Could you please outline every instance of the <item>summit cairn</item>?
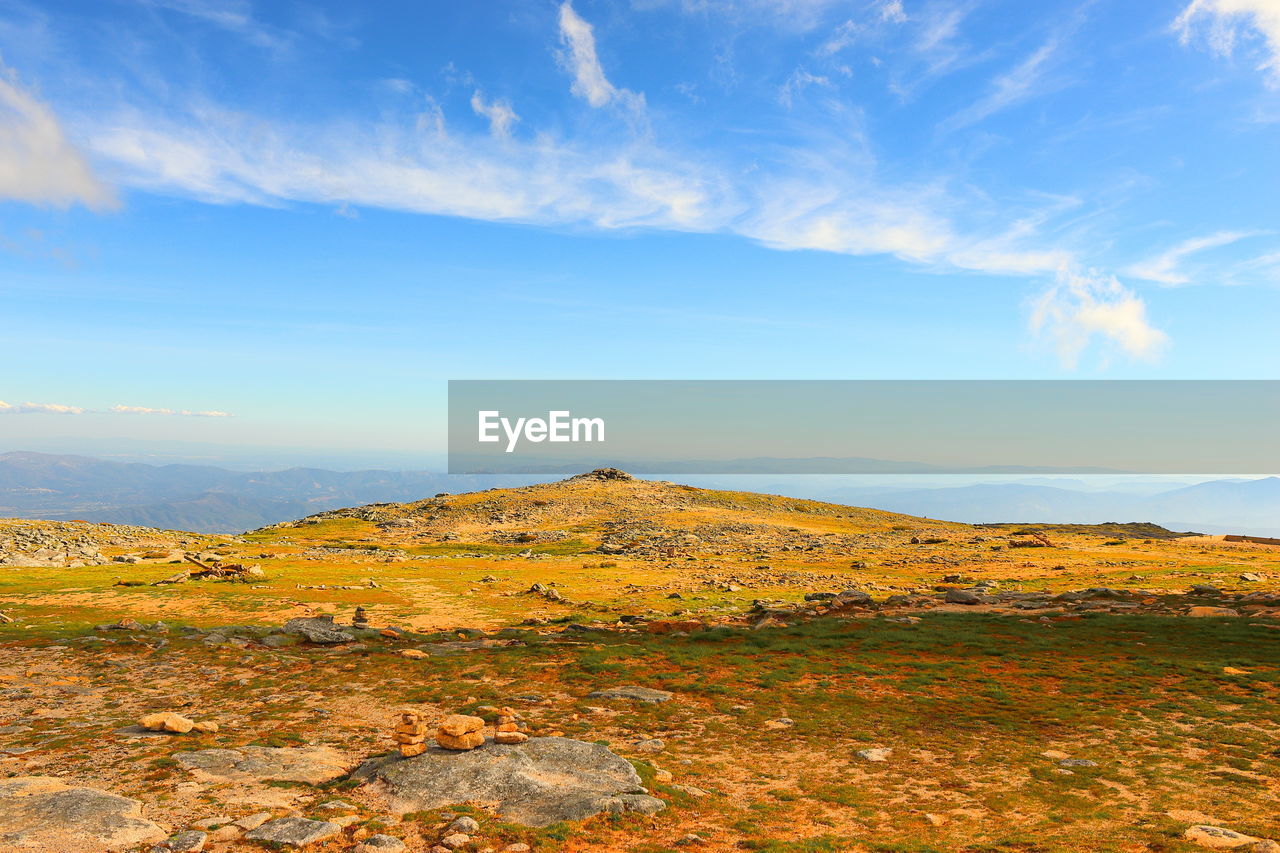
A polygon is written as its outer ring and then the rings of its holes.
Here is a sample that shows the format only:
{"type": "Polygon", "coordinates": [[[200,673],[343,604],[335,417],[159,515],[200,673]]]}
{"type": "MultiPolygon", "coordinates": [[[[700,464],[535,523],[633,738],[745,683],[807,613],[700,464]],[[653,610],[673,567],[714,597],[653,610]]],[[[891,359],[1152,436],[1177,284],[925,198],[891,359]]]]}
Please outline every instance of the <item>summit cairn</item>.
{"type": "Polygon", "coordinates": [[[401,755],[405,757],[411,757],[419,755],[426,751],[427,726],[420,713],[411,709],[404,709],[397,713],[397,722],[393,732],[393,738],[397,744],[401,755]]]}
{"type": "Polygon", "coordinates": [[[609,467],[597,469],[570,477],[569,480],[597,480],[606,481],[610,480],[619,481],[631,481],[635,479],[633,476],[617,468],[609,467]]]}
{"type": "Polygon", "coordinates": [[[439,746],[446,749],[461,751],[471,750],[484,744],[485,736],[483,732],[485,721],[479,717],[457,714],[445,718],[439,725],[434,737],[439,746]]]}
{"type": "Polygon", "coordinates": [[[504,707],[499,711],[494,742],[500,744],[521,744],[529,740],[528,735],[520,731],[514,709],[504,707]]]}

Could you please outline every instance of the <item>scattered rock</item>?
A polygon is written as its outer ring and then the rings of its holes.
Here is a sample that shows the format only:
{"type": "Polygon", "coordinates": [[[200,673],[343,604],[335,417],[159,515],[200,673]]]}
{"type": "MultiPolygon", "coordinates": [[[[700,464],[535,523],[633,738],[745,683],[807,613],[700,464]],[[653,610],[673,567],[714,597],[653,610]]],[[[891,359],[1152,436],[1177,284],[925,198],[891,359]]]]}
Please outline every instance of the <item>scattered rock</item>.
{"type": "Polygon", "coordinates": [[[53,850],[59,853],[94,853],[132,849],[143,843],[161,841],[168,835],[160,826],[142,817],[142,803],[93,788],[73,787],[58,779],[50,777],[17,777],[0,780],[0,840],[4,849],[13,850],[32,848],[53,850]]]}
{"type": "Polygon", "coordinates": [[[1240,617],[1239,612],[1231,608],[1212,606],[1192,606],[1188,610],[1186,615],[1190,617],[1240,617]]]}
{"type": "Polygon", "coordinates": [[[448,827],[450,831],[467,834],[473,834],[479,831],[479,823],[474,819],[469,816],[464,815],[457,818],[450,823],[448,827]]]}
{"type": "Polygon", "coordinates": [[[1245,835],[1229,829],[1205,825],[1196,825],[1187,829],[1184,833],[1185,839],[1202,847],[1213,849],[1238,849],[1248,847],[1258,843],[1260,839],[1245,835]]]}
{"type": "Polygon", "coordinates": [[[633,750],[636,752],[650,754],[655,754],[663,751],[665,744],[661,739],[653,738],[642,740],[633,745],[633,750]]]}
{"type": "Polygon", "coordinates": [[[355,849],[355,853],[400,853],[406,849],[404,842],[397,838],[383,834],[377,834],[364,839],[355,849]]]}
{"type": "Polygon", "coordinates": [[[599,699],[615,699],[628,700],[649,703],[659,703],[671,700],[675,694],[667,691],[636,686],[621,686],[594,691],[588,694],[588,698],[599,699]]]}
{"type": "Polygon", "coordinates": [[[334,624],[333,615],[311,617],[301,617],[288,620],[280,629],[286,634],[297,635],[312,643],[326,645],[341,644],[355,641],[356,637],[352,634],[340,628],[334,624]]]}
{"type": "Polygon", "coordinates": [[[257,829],[244,835],[246,839],[288,846],[301,847],[329,838],[341,832],[341,827],[332,822],[312,820],[298,817],[286,817],[269,821],[257,829]]]}
{"type": "Polygon", "coordinates": [[[981,604],[983,600],[982,596],[969,590],[953,589],[946,592],[944,599],[946,603],[973,605],[981,604]]]}
{"type": "Polygon", "coordinates": [[[863,760],[870,762],[885,762],[893,752],[888,748],[869,748],[856,751],[855,756],[863,760]]]}
{"type": "Polygon", "coordinates": [[[326,747],[288,747],[282,748],[246,746],[233,749],[214,749],[175,753],[172,757],[199,778],[204,777],[217,781],[294,782],[316,785],[344,776],[350,767],[350,762],[338,752],[326,747]]]}
{"type": "Polygon", "coordinates": [[[440,840],[441,845],[450,850],[455,850],[464,846],[470,842],[470,836],[464,833],[450,833],[440,840]]]}
{"type": "Polygon", "coordinates": [[[1067,768],[1074,767],[1097,767],[1098,763],[1094,760],[1075,758],[1064,758],[1058,762],[1058,766],[1067,768]]]}
{"type": "Polygon", "coordinates": [[[144,716],[138,721],[138,725],[145,729],[152,731],[160,731],[176,733],[188,733],[196,726],[193,721],[175,713],[169,712],[163,712],[144,716]]]}
{"type": "Polygon", "coordinates": [[[207,834],[201,831],[191,830],[179,833],[164,841],[152,848],[152,853],[201,853],[205,848],[208,838],[207,834]]]}
{"type": "Polygon", "coordinates": [[[625,799],[621,795],[644,794],[640,779],[631,764],[602,745],[560,737],[542,737],[520,745],[486,744],[480,748],[459,753],[434,748],[409,760],[396,756],[368,761],[353,776],[370,780],[387,796],[393,809],[401,813],[426,810],[471,801],[494,803],[498,814],[508,820],[536,828],[567,820],[580,820],[605,811],[645,810],[662,808],[647,800],[625,799]]]}

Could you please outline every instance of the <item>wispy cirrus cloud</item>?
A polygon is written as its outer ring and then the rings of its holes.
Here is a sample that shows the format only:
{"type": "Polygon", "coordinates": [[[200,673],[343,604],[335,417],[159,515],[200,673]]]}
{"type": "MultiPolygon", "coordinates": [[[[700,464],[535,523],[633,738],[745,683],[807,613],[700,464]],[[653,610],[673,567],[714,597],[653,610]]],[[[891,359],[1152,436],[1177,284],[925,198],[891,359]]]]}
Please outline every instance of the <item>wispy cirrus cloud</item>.
{"type": "Polygon", "coordinates": [[[1058,47],[1058,40],[1054,38],[1049,40],[1007,72],[998,76],[993,80],[988,94],[940,123],[939,131],[950,132],[978,123],[1000,112],[1030,100],[1047,90],[1045,74],[1058,47]]]}
{"type": "Polygon", "coordinates": [[[1262,57],[1258,67],[1271,87],[1280,87],[1280,0],[1192,0],[1174,21],[1173,27],[1179,34],[1183,44],[1189,43],[1195,34],[1202,33],[1211,49],[1220,55],[1231,57],[1242,42],[1259,41],[1262,57]]]}
{"type": "Polygon", "coordinates": [[[501,99],[486,101],[480,91],[476,90],[473,94],[470,103],[472,109],[476,114],[485,118],[489,121],[491,132],[495,137],[508,138],[511,132],[511,128],[519,119],[509,101],[501,99]]]}
{"type": "Polygon", "coordinates": [[[1260,233],[1256,231],[1222,231],[1205,236],[1188,239],[1155,256],[1132,265],[1125,270],[1128,275],[1145,280],[1158,282],[1165,285],[1179,285],[1191,283],[1194,275],[1183,267],[1184,260],[1199,252],[1229,245],[1260,233]]]}
{"type": "Polygon", "coordinates": [[[0,198],[56,207],[67,207],[78,203],[98,211],[115,206],[115,197],[110,188],[99,180],[80,151],[68,141],[61,125],[48,106],[19,85],[12,71],[0,64],[0,198]]]}
{"type": "Polygon", "coordinates": [[[641,110],[644,106],[643,96],[625,89],[616,87],[607,79],[597,53],[595,37],[593,27],[577,14],[569,0],[564,0],[559,9],[559,22],[560,38],[566,52],[562,55],[562,63],[574,76],[571,91],[597,109],[615,102],[632,109],[641,110]]]}

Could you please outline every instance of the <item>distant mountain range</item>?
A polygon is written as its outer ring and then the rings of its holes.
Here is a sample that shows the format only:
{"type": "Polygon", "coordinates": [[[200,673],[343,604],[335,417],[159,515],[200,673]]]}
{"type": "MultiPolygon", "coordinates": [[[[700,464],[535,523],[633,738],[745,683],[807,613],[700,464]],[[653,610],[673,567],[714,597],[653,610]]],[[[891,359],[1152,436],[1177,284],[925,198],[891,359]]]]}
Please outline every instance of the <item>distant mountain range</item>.
{"type": "Polygon", "coordinates": [[[1152,522],[1173,530],[1270,536],[1280,535],[1280,477],[1237,479],[1211,481],[1151,494],[1135,494],[1122,490],[1082,490],[1018,483],[979,484],[925,489],[843,488],[823,492],[822,499],[947,520],[975,523],[992,522],[1091,523],[1141,521],[1152,522]]]}
{"type": "Polygon", "coordinates": [[[238,532],[335,508],[379,502],[411,501],[443,492],[458,492],[523,484],[548,479],[523,476],[454,476],[431,472],[369,470],[346,472],[301,467],[271,472],[238,472],[211,466],[126,463],[76,456],[19,451],[0,454],[0,516],[97,521],[206,532],[238,532]]]}
{"type": "MultiPolygon", "coordinates": [[[[374,503],[412,501],[443,492],[455,493],[544,482],[561,476],[497,475],[452,475],[422,471],[367,470],[343,472],[301,467],[269,472],[239,472],[212,466],[115,462],[81,456],[16,451],[0,454],[0,516],[110,522],[205,532],[239,532],[336,508],[374,503]]],[[[1148,521],[1176,530],[1280,536],[1280,478],[1219,480],[1167,488],[1145,481],[1138,492],[1122,484],[1099,490],[1080,480],[1028,477],[1020,482],[978,483],[927,488],[849,485],[850,477],[801,477],[783,485],[748,477],[733,480],[685,475],[681,481],[692,485],[765,491],[962,522],[1031,522],[1086,523],[1148,521]]]]}

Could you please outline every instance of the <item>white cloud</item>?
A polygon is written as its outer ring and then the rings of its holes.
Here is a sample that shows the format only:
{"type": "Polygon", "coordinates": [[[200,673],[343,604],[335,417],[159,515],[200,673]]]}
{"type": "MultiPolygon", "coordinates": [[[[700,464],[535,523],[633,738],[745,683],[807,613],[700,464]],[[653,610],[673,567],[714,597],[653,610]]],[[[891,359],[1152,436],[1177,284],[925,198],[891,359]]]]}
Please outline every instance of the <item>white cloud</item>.
{"type": "Polygon", "coordinates": [[[1026,101],[1041,93],[1045,67],[1057,49],[1057,39],[1051,39],[1012,69],[994,79],[989,93],[968,107],[958,112],[939,124],[939,129],[948,132],[978,123],[999,112],[1026,101]]]}
{"type": "Polygon", "coordinates": [[[83,156],[67,139],[58,121],[48,107],[18,86],[12,73],[0,64],[0,200],[9,199],[40,205],[64,207],[77,203],[99,210],[114,207],[115,201],[111,190],[96,178],[83,156]]]}
{"type": "Polygon", "coordinates": [[[27,402],[16,404],[10,404],[4,401],[0,401],[0,414],[41,413],[68,414],[78,415],[84,413],[84,409],[79,407],[60,404],[27,402]]]}
{"type": "Polygon", "coordinates": [[[500,99],[489,102],[485,101],[481,92],[476,89],[470,101],[470,105],[476,114],[487,119],[490,124],[491,133],[496,137],[509,138],[511,126],[520,119],[512,107],[509,101],[500,99]]]}
{"type": "Polygon", "coordinates": [[[1033,332],[1046,336],[1054,343],[1060,359],[1066,367],[1076,367],[1082,353],[1096,336],[1133,359],[1150,361],[1156,359],[1168,343],[1167,335],[1150,324],[1146,315],[1146,304],[1133,291],[1123,286],[1113,275],[1064,267],[1058,274],[1055,283],[1034,302],[1030,323],[1033,332]]]}
{"type": "Polygon", "coordinates": [[[1267,75],[1269,85],[1280,87],[1280,0],[1193,0],[1181,13],[1173,24],[1184,44],[1188,43],[1201,22],[1207,23],[1206,38],[1211,49],[1220,55],[1231,56],[1243,37],[1260,39],[1265,57],[1257,67],[1267,75]]]}
{"type": "Polygon", "coordinates": [[[1181,268],[1182,262],[1189,256],[1198,252],[1231,244],[1247,237],[1252,236],[1258,232],[1237,232],[1225,231],[1202,237],[1189,239],[1152,258],[1140,262],[1129,267],[1126,271],[1131,276],[1168,285],[1178,285],[1190,283],[1192,279],[1191,274],[1181,268]]]}
{"type": "Polygon", "coordinates": [[[795,97],[806,88],[813,86],[830,88],[832,84],[828,77],[814,74],[803,68],[796,68],[787,80],[779,89],[778,101],[789,110],[793,105],[795,97]]]}
{"type": "Polygon", "coordinates": [[[575,77],[570,90],[593,107],[599,108],[615,102],[633,109],[642,109],[644,102],[643,96],[614,86],[606,77],[597,54],[595,38],[592,26],[578,15],[569,1],[565,0],[559,9],[559,24],[561,40],[568,52],[561,58],[565,66],[575,77]]]}
{"type": "Polygon", "coordinates": [[[129,406],[117,404],[109,409],[110,413],[123,414],[154,415],[169,416],[201,417],[222,418],[233,417],[229,413],[218,411],[201,411],[179,410],[133,406],[129,406]]]}

